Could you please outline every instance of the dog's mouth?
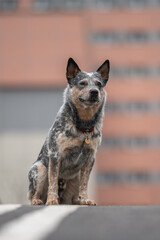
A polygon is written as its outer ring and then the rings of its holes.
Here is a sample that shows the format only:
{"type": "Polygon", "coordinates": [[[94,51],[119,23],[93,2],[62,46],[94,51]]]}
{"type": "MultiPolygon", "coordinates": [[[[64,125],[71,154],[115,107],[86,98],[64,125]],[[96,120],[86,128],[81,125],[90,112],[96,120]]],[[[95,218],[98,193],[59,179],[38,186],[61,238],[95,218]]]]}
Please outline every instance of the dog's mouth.
{"type": "Polygon", "coordinates": [[[86,99],[88,100],[81,98],[83,97],[79,97],[79,101],[87,105],[90,105],[94,104],[99,103],[99,99],[97,97],[95,98],[91,97],[93,98],[86,99]]]}

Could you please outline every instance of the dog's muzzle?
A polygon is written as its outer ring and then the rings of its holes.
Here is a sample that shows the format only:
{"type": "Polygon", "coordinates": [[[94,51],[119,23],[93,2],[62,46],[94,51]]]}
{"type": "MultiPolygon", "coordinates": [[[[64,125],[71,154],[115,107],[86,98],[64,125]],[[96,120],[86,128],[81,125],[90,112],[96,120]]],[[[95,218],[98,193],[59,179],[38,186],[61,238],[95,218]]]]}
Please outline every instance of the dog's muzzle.
{"type": "Polygon", "coordinates": [[[99,93],[97,89],[91,89],[88,94],[87,98],[79,97],[79,100],[84,103],[88,105],[96,103],[100,102],[99,101],[99,93]]]}

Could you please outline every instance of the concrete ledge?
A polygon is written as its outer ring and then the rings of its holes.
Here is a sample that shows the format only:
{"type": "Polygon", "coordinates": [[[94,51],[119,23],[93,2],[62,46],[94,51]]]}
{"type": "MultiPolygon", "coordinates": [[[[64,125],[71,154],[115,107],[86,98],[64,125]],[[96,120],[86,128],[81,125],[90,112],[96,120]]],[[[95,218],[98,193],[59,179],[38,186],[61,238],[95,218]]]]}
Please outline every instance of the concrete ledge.
{"type": "Polygon", "coordinates": [[[35,240],[44,239],[48,240],[52,239],[61,240],[63,239],[68,240],[80,240],[84,239],[107,240],[156,240],[160,240],[160,206],[98,206],[94,207],[84,206],[71,206],[67,205],[49,206],[33,206],[11,205],[0,205],[0,240],[8,239],[35,240]]]}

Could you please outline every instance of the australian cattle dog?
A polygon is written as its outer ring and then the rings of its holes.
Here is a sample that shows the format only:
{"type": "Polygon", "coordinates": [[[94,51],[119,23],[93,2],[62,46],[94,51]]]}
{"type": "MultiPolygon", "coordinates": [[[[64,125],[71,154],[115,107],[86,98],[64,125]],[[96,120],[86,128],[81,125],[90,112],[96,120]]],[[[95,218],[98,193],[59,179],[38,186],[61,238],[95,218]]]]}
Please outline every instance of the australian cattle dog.
{"type": "Polygon", "coordinates": [[[67,66],[66,75],[68,85],[64,92],[64,99],[62,107],[60,109],[50,130],[36,162],[35,161],[29,172],[29,198],[32,205],[37,205],[44,204],[48,205],[57,204],[70,204],[91,205],[95,205],[94,201],[89,199],[87,193],[87,187],[90,173],[94,163],[97,149],[101,142],[102,119],[104,114],[104,109],[106,98],[106,93],[104,89],[109,77],[110,64],[108,59],[100,66],[96,72],[88,73],[81,70],[73,59],[69,58],[67,66]]]}

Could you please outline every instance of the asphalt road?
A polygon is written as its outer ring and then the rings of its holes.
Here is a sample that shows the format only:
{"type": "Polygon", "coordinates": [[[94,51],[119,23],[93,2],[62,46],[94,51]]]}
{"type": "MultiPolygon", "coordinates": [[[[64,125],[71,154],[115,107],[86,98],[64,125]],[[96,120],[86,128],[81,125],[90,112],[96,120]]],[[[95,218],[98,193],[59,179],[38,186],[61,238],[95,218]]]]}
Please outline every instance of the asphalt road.
{"type": "Polygon", "coordinates": [[[91,207],[69,206],[35,206],[9,205],[0,205],[0,240],[52,240],[102,240],[160,240],[160,206],[95,206],[91,207]]]}

